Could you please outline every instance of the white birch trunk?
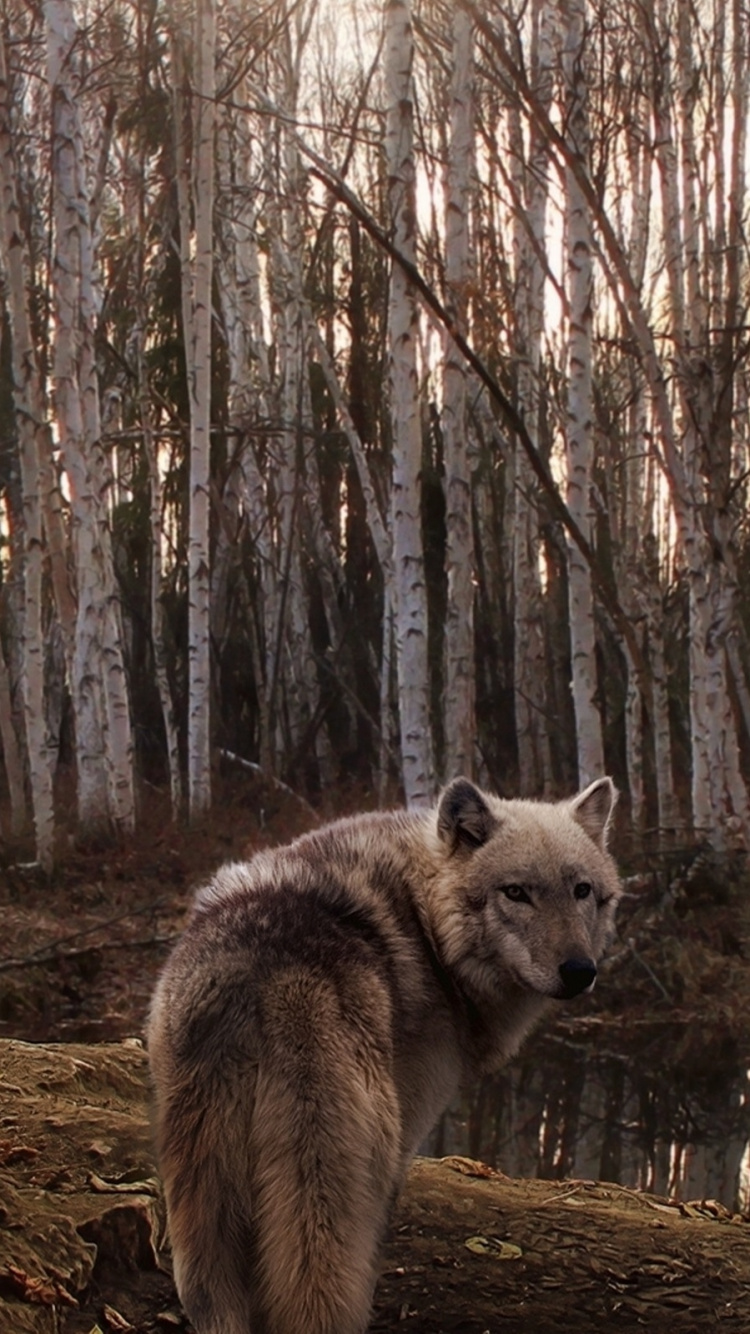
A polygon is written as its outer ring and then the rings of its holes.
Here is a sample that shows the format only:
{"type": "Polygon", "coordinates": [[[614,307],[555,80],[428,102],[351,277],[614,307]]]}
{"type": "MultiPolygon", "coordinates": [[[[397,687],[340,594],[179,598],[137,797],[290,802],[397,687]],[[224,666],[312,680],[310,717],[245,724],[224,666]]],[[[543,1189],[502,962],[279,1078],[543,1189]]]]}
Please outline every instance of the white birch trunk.
{"type": "Polygon", "coordinates": [[[382,629],[382,644],[380,668],[380,694],[379,707],[380,729],[377,780],[378,804],[380,808],[386,807],[388,795],[389,761],[392,752],[391,740],[395,740],[395,725],[392,694],[393,659],[394,637],[394,621],[391,597],[392,583],[385,582],[384,589],[382,629]]]}
{"type": "Polygon", "coordinates": [[[706,324],[706,310],[700,272],[700,250],[698,204],[698,167],[695,137],[694,114],[696,94],[696,79],[692,55],[691,8],[680,4],[677,8],[677,33],[679,80],[681,171],[681,212],[684,254],[682,267],[688,339],[691,346],[696,347],[700,341],[706,324]]]}
{"type": "Polygon", "coordinates": [[[188,672],[189,676],[188,756],[189,807],[191,819],[206,811],[211,804],[210,721],[210,553],[209,542],[213,231],[214,164],[215,18],[213,0],[197,0],[194,53],[196,73],[193,106],[193,208],[195,224],[195,254],[193,276],[193,314],[190,377],[191,417],[190,461],[189,581],[188,672]]]}
{"type": "Polygon", "coordinates": [[[71,488],[71,510],[77,607],[71,686],[75,720],[78,816],[84,832],[107,832],[110,818],[105,750],[100,618],[102,590],[99,585],[96,552],[95,483],[86,459],[82,397],[79,383],[80,361],[79,321],[81,314],[80,277],[80,225],[77,139],[81,130],[76,121],[69,60],[74,28],[72,16],[64,4],[51,3],[46,6],[48,74],[52,104],[54,155],[53,159],[55,244],[53,267],[55,322],[53,377],[53,399],[62,460],[71,488]]]}
{"type": "Polygon", "coordinates": [[[196,820],[210,808],[211,796],[210,540],[210,449],[212,313],[215,86],[215,16],[213,0],[196,0],[192,21],[192,57],[195,83],[189,94],[185,88],[184,45],[190,20],[177,2],[172,9],[172,45],[176,130],[177,183],[180,226],[182,304],[190,409],[188,573],[188,801],[190,820],[196,820]],[[186,138],[188,122],[191,130],[191,151],[189,155],[186,138]],[[194,231],[191,238],[191,202],[194,231]]]}
{"type": "Polygon", "coordinates": [[[53,456],[53,445],[48,422],[38,437],[40,487],[43,513],[43,520],[53,596],[62,639],[68,685],[72,696],[74,677],[73,673],[76,635],[77,603],[74,589],[75,579],[70,540],[62,496],[60,470],[53,456]]]}
{"type": "MultiPolygon", "coordinates": [[[[236,562],[242,527],[242,457],[246,448],[244,430],[251,418],[252,406],[249,331],[245,297],[246,283],[241,275],[241,249],[239,237],[251,224],[249,184],[235,173],[241,170],[235,143],[235,123],[230,111],[225,109],[218,123],[216,139],[218,196],[217,201],[217,242],[215,248],[215,269],[222,325],[225,337],[228,375],[227,398],[227,422],[229,431],[230,469],[225,481],[211,572],[210,624],[212,641],[223,650],[228,624],[227,598],[230,574],[236,562]]],[[[243,154],[249,149],[248,136],[242,135],[243,154]]],[[[238,99],[245,100],[241,83],[237,89],[238,99]]],[[[259,699],[263,693],[261,682],[256,680],[259,699]]],[[[247,119],[239,112],[238,119],[247,119]]]]}
{"type": "MultiPolygon", "coordinates": [[[[445,468],[447,601],[445,627],[444,724],[445,744],[444,777],[450,779],[462,773],[473,778],[475,767],[474,570],[470,464],[468,454],[467,367],[452,338],[447,334],[444,339],[442,426],[445,468]]],[[[446,195],[446,275],[448,308],[457,329],[466,332],[470,275],[470,217],[473,153],[473,23],[468,13],[458,6],[453,19],[453,66],[450,145],[446,195]]]]}
{"type": "Polygon", "coordinates": [[[93,253],[81,115],[76,100],[74,70],[77,29],[69,0],[47,0],[45,7],[48,73],[52,110],[52,148],[55,237],[53,267],[55,329],[54,348],[55,413],[63,460],[70,482],[78,605],[72,683],[76,729],[79,817],[85,831],[102,831],[111,824],[122,833],[133,829],[135,822],[132,737],[117,594],[106,505],[107,470],[101,443],[98,385],[94,355],[95,307],[93,253]]]}
{"type": "MultiPolygon", "coordinates": [[[[519,767],[519,794],[539,797],[551,793],[552,776],[546,691],[547,667],[543,601],[539,563],[541,543],[535,477],[525,449],[516,446],[513,535],[514,705],[519,767]]],[[[540,448],[540,368],[544,313],[545,274],[541,258],[546,248],[547,178],[549,167],[548,146],[536,127],[532,125],[528,168],[523,167],[525,157],[519,110],[515,103],[508,108],[511,155],[510,173],[515,179],[517,203],[513,229],[515,264],[515,317],[518,405],[533,443],[540,448]],[[525,207],[525,218],[520,217],[520,208],[525,207]]],[[[532,76],[535,97],[546,110],[551,103],[552,17],[547,0],[539,0],[531,7],[534,36],[532,48],[532,76]]]]}
{"type": "MultiPolygon", "coordinates": [[[[53,864],[54,816],[51,763],[44,705],[44,643],[42,613],[43,538],[39,456],[39,439],[47,429],[45,408],[28,307],[29,279],[17,189],[17,170],[13,145],[4,37],[0,37],[0,246],[7,285],[7,302],[11,328],[13,392],[18,427],[23,516],[23,610],[21,675],[25,729],[37,859],[47,872],[53,864]]],[[[14,762],[12,740],[4,731],[4,748],[10,781],[14,762]]],[[[15,808],[20,797],[16,792],[15,808]]]]}
{"type": "MultiPolygon", "coordinates": [[[[415,295],[400,265],[394,264],[391,271],[388,318],[393,456],[391,506],[394,567],[394,617],[403,785],[408,805],[427,805],[434,797],[434,768],[431,733],[426,594],[421,525],[421,430],[417,378],[418,313],[415,295]]],[[[394,245],[407,260],[414,261],[416,252],[415,173],[412,140],[412,84],[413,32],[410,0],[386,0],[385,67],[387,104],[386,137],[389,212],[394,245]]]]}
{"type": "MultiPolygon", "coordinates": [[[[568,410],[566,449],[567,473],[566,500],[570,512],[588,541],[592,534],[591,478],[593,465],[592,333],[593,276],[589,209],[573,169],[566,167],[567,278],[569,307],[568,362],[568,410]]],[[[579,782],[583,786],[604,773],[604,763],[601,721],[597,699],[594,612],[590,570],[576,544],[568,543],[568,570],[572,689],[575,713],[579,782]]],[[[566,87],[566,131],[572,153],[585,164],[588,159],[588,122],[583,64],[586,21],[586,0],[562,0],[561,8],[564,30],[563,64],[566,87]]]]}

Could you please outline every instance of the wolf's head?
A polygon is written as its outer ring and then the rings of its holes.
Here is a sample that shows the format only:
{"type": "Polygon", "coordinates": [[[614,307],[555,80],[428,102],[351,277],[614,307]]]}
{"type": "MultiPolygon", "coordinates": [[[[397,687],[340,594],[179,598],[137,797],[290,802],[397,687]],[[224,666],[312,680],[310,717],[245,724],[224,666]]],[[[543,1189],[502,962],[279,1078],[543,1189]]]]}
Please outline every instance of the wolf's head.
{"type": "Polygon", "coordinates": [[[476,997],[503,997],[509,978],[524,990],[542,997],[568,999],[593,989],[598,963],[612,933],[616,906],[621,891],[615,866],[605,847],[617,793],[609,777],[597,780],[572,799],[556,803],[502,800],[481,791],[463,777],[447,786],[438,805],[436,826],[440,868],[435,879],[432,900],[432,926],[446,962],[476,997]]]}

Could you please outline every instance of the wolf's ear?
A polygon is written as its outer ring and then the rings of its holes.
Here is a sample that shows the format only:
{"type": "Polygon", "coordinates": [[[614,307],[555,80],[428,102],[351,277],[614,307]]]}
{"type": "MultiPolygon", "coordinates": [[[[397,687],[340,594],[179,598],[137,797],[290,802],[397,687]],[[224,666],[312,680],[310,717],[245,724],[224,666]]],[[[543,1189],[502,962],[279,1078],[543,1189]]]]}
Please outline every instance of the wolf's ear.
{"type": "Polygon", "coordinates": [[[573,818],[603,851],[606,847],[610,823],[618,795],[617,791],[610,777],[604,777],[593,782],[572,800],[570,808],[573,818]]]}
{"type": "Polygon", "coordinates": [[[457,778],[450,783],[443,793],[438,808],[437,827],[440,838],[449,845],[452,851],[461,846],[471,850],[481,846],[488,840],[496,822],[481,792],[467,778],[457,778]]]}

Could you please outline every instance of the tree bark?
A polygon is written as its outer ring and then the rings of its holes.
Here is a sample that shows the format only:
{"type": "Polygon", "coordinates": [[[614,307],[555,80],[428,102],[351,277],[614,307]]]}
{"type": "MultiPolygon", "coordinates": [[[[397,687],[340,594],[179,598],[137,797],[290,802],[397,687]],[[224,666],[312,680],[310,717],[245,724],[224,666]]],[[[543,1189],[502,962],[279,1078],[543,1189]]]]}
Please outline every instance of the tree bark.
{"type": "MultiPolygon", "coordinates": [[[[444,719],[444,779],[463,774],[473,778],[475,769],[474,565],[470,467],[468,441],[467,382],[468,368],[451,335],[444,335],[442,432],[445,473],[447,602],[445,624],[444,719]]],[[[447,178],[445,227],[447,307],[457,327],[466,332],[468,309],[468,292],[471,275],[470,250],[470,217],[473,153],[473,24],[469,15],[458,6],[453,18],[453,71],[451,95],[451,126],[447,178]]]]}
{"type": "MultiPolygon", "coordinates": [[[[568,396],[566,446],[567,474],[566,499],[569,511],[588,541],[592,538],[591,482],[593,463],[592,328],[593,274],[589,209],[575,173],[569,168],[566,172],[567,273],[569,309],[568,355],[568,396]]],[[[594,610],[590,569],[576,544],[568,543],[568,567],[572,688],[575,712],[579,783],[583,786],[604,773],[603,741],[597,691],[594,610]]],[[[585,56],[586,0],[561,0],[561,15],[564,29],[563,62],[566,90],[566,130],[572,154],[584,164],[588,161],[589,142],[584,67],[585,56]]]]}
{"type": "Polygon", "coordinates": [[[52,170],[55,234],[53,259],[54,349],[54,406],[62,456],[70,484],[77,604],[72,690],[76,723],[79,820],[84,832],[131,831],[135,824],[133,752],[128,693],[106,495],[110,479],[102,446],[98,383],[94,351],[96,311],[93,251],[81,116],[75,81],[77,28],[69,0],[47,0],[45,7],[48,73],[52,111],[52,170]]]}
{"type": "MultiPolygon", "coordinates": [[[[545,796],[552,790],[551,754],[547,719],[549,710],[546,687],[547,670],[543,598],[540,568],[541,547],[538,487],[527,454],[517,442],[515,452],[513,544],[514,703],[520,795],[545,796]]],[[[540,449],[541,353],[545,307],[544,302],[547,200],[549,154],[545,137],[532,125],[527,163],[517,98],[512,100],[508,110],[511,151],[509,172],[516,177],[513,247],[515,262],[514,304],[518,407],[536,449],[540,449]]],[[[549,107],[552,93],[552,15],[547,0],[535,0],[531,13],[532,31],[531,74],[536,96],[544,106],[549,107]]]]}
{"type": "Polygon", "coordinates": [[[190,407],[188,577],[188,801],[190,820],[196,820],[210,808],[211,798],[210,518],[211,388],[215,84],[215,16],[213,0],[197,0],[191,16],[179,0],[174,0],[171,17],[172,70],[176,141],[176,179],[178,195],[183,326],[190,407]],[[188,37],[193,73],[192,87],[187,80],[186,51],[188,37]]]}
{"type": "MultiPolygon", "coordinates": [[[[421,523],[421,430],[417,376],[418,314],[416,296],[401,265],[395,263],[391,270],[388,317],[393,454],[391,504],[394,571],[394,621],[403,786],[407,805],[427,805],[433,800],[435,783],[430,710],[430,690],[427,631],[427,603],[421,523]]],[[[389,215],[395,248],[413,264],[416,251],[415,171],[412,138],[412,95],[413,30],[410,0],[386,0],[385,74],[387,103],[386,140],[389,215]]]]}
{"type": "MultiPolygon", "coordinates": [[[[51,761],[44,706],[44,644],[42,590],[44,553],[40,485],[40,438],[48,430],[46,408],[33,337],[28,302],[29,282],[27,252],[19,208],[16,159],[12,131],[10,93],[4,35],[0,39],[0,237],[12,342],[13,395],[19,438],[19,453],[23,512],[23,610],[21,676],[26,740],[37,859],[46,871],[51,870],[54,854],[54,816],[51,761]]],[[[6,766],[13,766],[12,742],[6,743],[6,766]]]]}

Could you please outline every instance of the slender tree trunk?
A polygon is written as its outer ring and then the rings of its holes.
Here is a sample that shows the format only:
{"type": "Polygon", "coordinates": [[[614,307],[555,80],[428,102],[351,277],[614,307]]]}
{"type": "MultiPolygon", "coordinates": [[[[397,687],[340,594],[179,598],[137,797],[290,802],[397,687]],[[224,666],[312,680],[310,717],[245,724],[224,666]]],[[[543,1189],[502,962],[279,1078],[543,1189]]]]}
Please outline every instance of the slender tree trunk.
{"type": "MultiPolygon", "coordinates": [[[[392,265],[388,315],[390,364],[393,461],[391,501],[394,568],[394,617],[403,785],[408,805],[428,804],[434,796],[434,768],[432,744],[427,629],[427,606],[421,524],[421,430],[417,377],[418,312],[415,294],[399,264],[392,265]]],[[[412,140],[412,84],[413,32],[410,0],[386,0],[386,45],[385,49],[387,102],[386,145],[389,209],[394,244],[405,258],[414,262],[416,250],[415,173],[412,140]]]]}
{"type": "Polygon", "coordinates": [[[138,332],[136,354],[141,425],[144,447],[149,473],[149,498],[151,554],[150,600],[151,622],[151,642],[155,674],[162,714],[168,765],[172,819],[177,820],[181,814],[183,797],[178,736],[172,692],[168,676],[162,577],[163,490],[159,464],[158,449],[152,428],[141,326],[138,332]]]}
{"type": "MultiPolygon", "coordinates": [[[[647,632],[647,610],[651,573],[656,580],[656,593],[660,592],[658,564],[651,572],[646,556],[646,549],[653,524],[652,470],[649,465],[650,414],[641,367],[636,364],[624,369],[623,382],[631,402],[621,438],[621,453],[615,478],[615,458],[607,455],[608,485],[611,496],[621,495],[621,527],[614,543],[615,572],[623,607],[632,625],[639,649],[637,659],[627,642],[621,643],[627,671],[625,710],[625,739],[631,826],[637,838],[644,836],[646,818],[645,746],[646,698],[648,702],[654,736],[656,731],[657,700],[652,671],[644,675],[641,664],[650,660],[647,632]]],[[[634,98],[627,130],[625,182],[632,212],[628,241],[628,258],[636,286],[641,289],[648,255],[650,208],[653,166],[648,144],[650,112],[644,95],[634,98]]],[[[658,787],[664,775],[657,764],[657,802],[661,811],[665,795],[658,787]]],[[[660,635],[657,624],[652,627],[660,635]]]]}
{"type": "Polygon", "coordinates": [[[210,600],[210,460],[214,160],[215,22],[213,0],[197,0],[196,10],[194,128],[193,212],[195,224],[195,257],[193,275],[193,312],[190,377],[191,417],[190,463],[189,589],[188,663],[189,673],[188,760],[189,804],[191,819],[208,809],[211,801],[211,747],[210,704],[211,678],[209,618],[210,600]]]}
{"type": "MultiPolygon", "coordinates": [[[[444,337],[442,430],[445,468],[447,601],[445,628],[444,725],[445,745],[444,776],[449,779],[461,773],[473,778],[475,765],[474,571],[470,465],[468,453],[467,367],[451,336],[444,337]]],[[[457,327],[465,333],[468,310],[468,287],[470,279],[470,211],[473,153],[473,73],[472,66],[473,22],[461,7],[456,7],[453,23],[453,69],[450,148],[446,197],[446,271],[448,308],[457,327]]]]}
{"type": "Polygon", "coordinates": [[[135,823],[133,751],[120,619],[106,500],[109,477],[102,446],[98,386],[94,352],[96,308],[94,289],[93,246],[85,171],[82,123],[74,77],[77,30],[69,0],[46,0],[48,74],[52,109],[52,146],[55,241],[53,259],[55,412],[63,460],[70,482],[77,592],[77,615],[72,682],[76,728],[79,818],[85,832],[100,832],[113,826],[124,833],[132,830],[135,823]]]}
{"type": "MultiPolygon", "coordinates": [[[[217,250],[217,281],[226,340],[229,376],[228,397],[229,424],[233,429],[233,475],[228,481],[233,507],[241,507],[254,551],[254,598],[246,589],[248,612],[246,630],[251,648],[252,667],[258,704],[258,758],[263,771],[272,776],[278,768],[272,734],[271,699],[274,654],[278,626],[270,476],[261,475],[253,437],[244,438],[244,432],[251,423],[267,423],[271,416],[271,377],[264,334],[258,240],[263,191],[252,177],[252,128],[250,117],[236,107],[226,111],[218,141],[220,243],[217,250]]],[[[217,537],[212,584],[217,583],[223,567],[236,558],[237,531],[231,540],[229,524],[223,522],[217,537]]],[[[246,99],[242,80],[234,97],[240,107],[246,99]]]]}
{"type": "MultiPolygon", "coordinates": [[[[540,567],[539,493],[532,468],[525,451],[518,445],[515,451],[515,471],[513,539],[514,642],[514,706],[521,795],[548,796],[552,787],[551,756],[548,728],[547,671],[544,614],[540,567]]],[[[546,247],[547,181],[550,157],[544,136],[532,125],[528,167],[524,167],[525,158],[520,117],[516,104],[509,106],[511,149],[511,172],[517,179],[513,240],[515,260],[515,317],[518,406],[536,448],[540,447],[541,371],[541,347],[544,325],[544,269],[542,260],[546,247]]],[[[536,0],[532,8],[533,35],[531,65],[535,94],[543,107],[549,107],[551,99],[552,17],[547,0],[536,0]]]]}
{"type": "MultiPolygon", "coordinates": [[[[592,329],[593,276],[589,209],[575,173],[569,167],[566,171],[566,208],[569,312],[568,361],[567,483],[566,494],[568,509],[589,541],[592,535],[591,480],[593,464],[592,329]]],[[[590,569],[575,543],[568,543],[568,569],[572,684],[576,723],[579,781],[583,786],[604,772],[603,740],[597,694],[594,611],[590,569]]],[[[561,11],[564,28],[563,62],[566,88],[566,129],[572,153],[584,164],[588,161],[589,142],[584,67],[586,15],[586,0],[562,0],[561,11]]]]}
{"type": "Polygon", "coordinates": [[[382,629],[382,645],[380,669],[380,696],[379,705],[380,735],[378,751],[377,781],[378,805],[382,808],[386,805],[388,795],[389,759],[392,752],[390,742],[395,733],[392,693],[393,654],[394,644],[394,621],[391,597],[392,585],[386,582],[384,586],[382,629]]]}
{"type": "MultiPolygon", "coordinates": [[[[316,725],[320,698],[318,675],[311,636],[306,563],[303,539],[307,484],[306,455],[312,448],[312,426],[307,378],[308,324],[302,302],[300,274],[303,266],[304,233],[302,223],[304,185],[297,145],[288,124],[279,127],[283,187],[279,211],[279,228],[272,238],[273,274],[278,313],[282,429],[279,440],[280,455],[277,482],[278,527],[277,598],[280,614],[276,675],[284,696],[277,689],[276,698],[285,705],[287,757],[299,759],[304,748],[308,779],[317,782],[319,765],[328,766],[324,729],[316,725]]],[[[282,101],[286,115],[295,117],[297,108],[302,13],[297,14],[293,36],[289,17],[285,34],[282,101]]]]}
{"type": "Polygon", "coordinates": [[[190,29],[190,17],[176,0],[172,10],[173,85],[175,105],[178,204],[179,210],[183,325],[190,408],[190,487],[188,556],[188,799],[190,819],[195,820],[209,809],[211,802],[211,707],[210,600],[210,451],[213,245],[215,52],[216,30],[213,0],[195,0],[191,46],[193,85],[189,89],[186,77],[185,45],[190,29]]]}
{"type": "MultiPolygon", "coordinates": [[[[262,767],[267,766],[269,752],[267,690],[255,616],[239,560],[247,518],[243,509],[246,486],[245,457],[251,447],[245,434],[251,422],[258,419],[258,387],[252,374],[254,318],[252,298],[257,200],[250,177],[251,142],[249,118],[245,111],[225,108],[217,131],[217,178],[219,191],[217,217],[216,276],[225,341],[228,373],[227,410],[229,431],[230,469],[219,504],[221,509],[211,576],[211,639],[221,649],[230,630],[228,599],[230,575],[243,585],[241,595],[248,609],[245,628],[251,648],[252,673],[258,704],[258,744],[262,767]]],[[[246,91],[241,80],[235,95],[239,105],[245,103],[246,91]]],[[[233,11],[232,18],[237,22],[240,16],[233,11]]]]}
{"type": "MultiPolygon", "coordinates": [[[[44,558],[40,482],[40,438],[48,429],[41,381],[32,333],[28,301],[30,287],[26,250],[18,200],[17,167],[12,135],[10,93],[5,55],[5,37],[0,35],[0,245],[7,284],[7,302],[11,326],[13,391],[18,429],[23,518],[23,609],[21,675],[26,740],[37,859],[47,872],[53,864],[54,818],[51,763],[44,705],[44,648],[42,584],[44,558]]],[[[4,736],[4,746],[10,781],[14,764],[12,738],[4,736]]],[[[17,808],[19,796],[15,783],[17,808]]]]}

